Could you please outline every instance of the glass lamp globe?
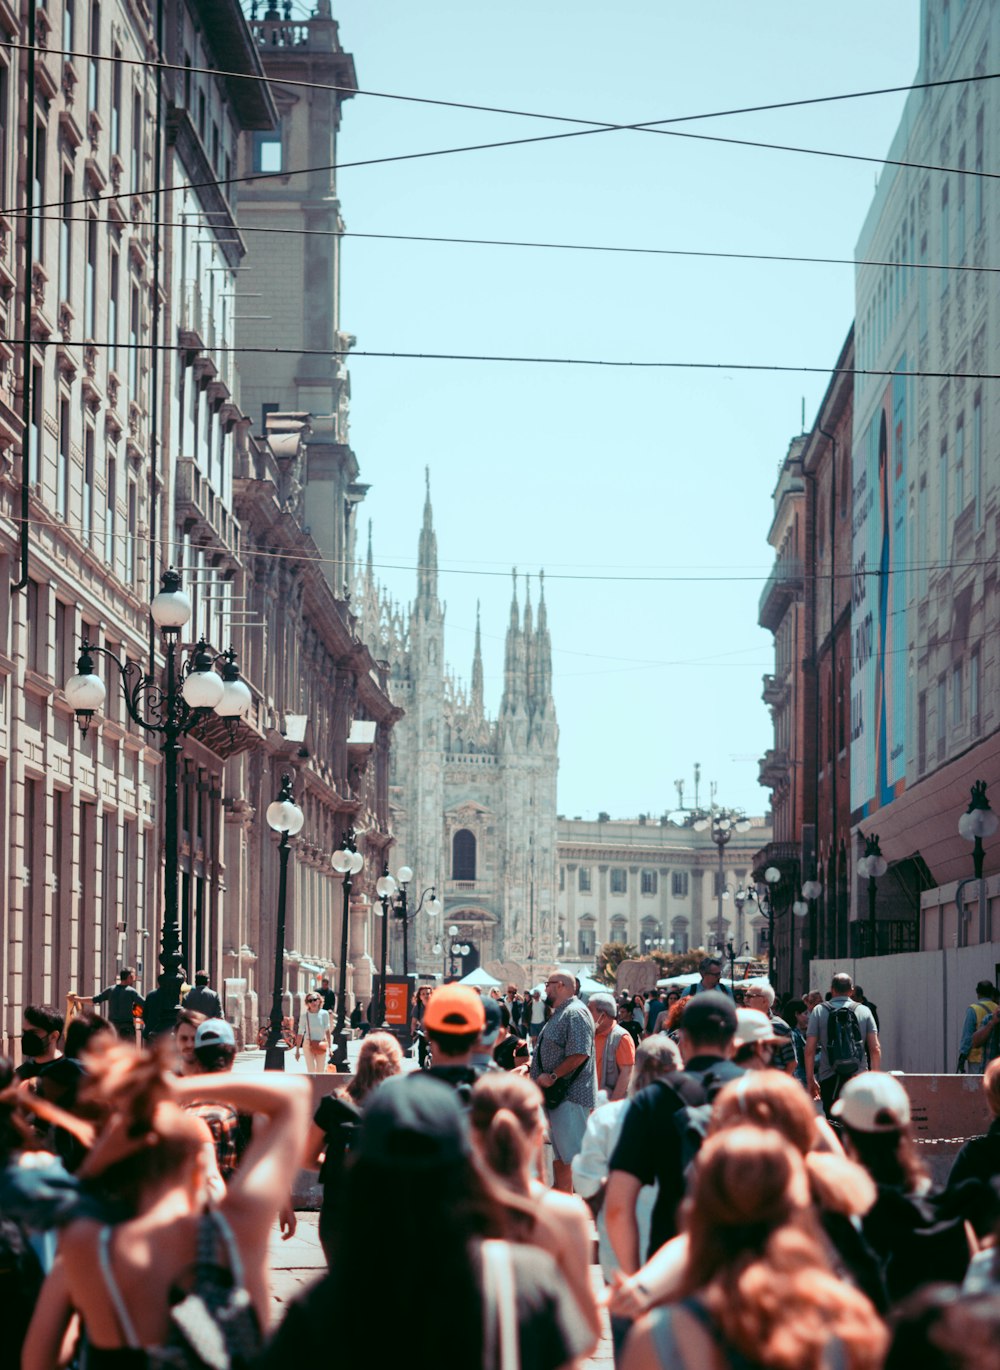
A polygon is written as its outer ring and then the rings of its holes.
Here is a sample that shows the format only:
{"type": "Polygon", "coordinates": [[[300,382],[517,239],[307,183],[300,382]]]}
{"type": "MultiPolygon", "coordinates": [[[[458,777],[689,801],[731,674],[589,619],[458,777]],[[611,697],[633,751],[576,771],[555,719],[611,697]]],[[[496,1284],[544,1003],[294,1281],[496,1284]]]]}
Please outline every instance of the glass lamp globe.
{"type": "Polygon", "coordinates": [[[719,819],[716,825],[720,831],[727,832],[732,826],[732,821],[728,818],[724,817],[719,819]]]}
{"type": "Polygon", "coordinates": [[[695,831],[705,831],[709,826],[709,820],[706,818],[699,818],[691,825],[695,831]]]}
{"type": "Polygon", "coordinates": [[[332,855],[331,861],[335,871],[341,874],[345,874],[351,869],[351,854],[346,848],[342,848],[335,851],[332,855]]]}
{"type": "Polygon", "coordinates": [[[858,860],[856,869],[858,876],[862,878],[869,878],[873,873],[869,867],[869,857],[863,856],[858,860]]]}
{"type": "Polygon", "coordinates": [[[364,856],[359,852],[355,851],[350,854],[350,874],[357,874],[364,868],[364,856]]]}
{"type": "Polygon", "coordinates": [[[219,702],[213,707],[219,717],[234,718],[241,716],[250,706],[252,702],[252,696],[249,688],[236,672],[235,679],[224,679],[223,684],[223,692],[219,702]]]}
{"type": "Polygon", "coordinates": [[[405,866],[400,867],[397,873],[397,879],[400,885],[408,884],[413,878],[413,870],[409,866],[405,866]]]}
{"type": "Polygon", "coordinates": [[[380,899],[385,898],[390,898],[395,893],[397,886],[396,880],[391,875],[385,874],[376,881],[376,892],[380,899]]]}
{"type": "Polygon", "coordinates": [[[185,701],[191,708],[215,709],[223,698],[225,687],[224,682],[214,669],[195,669],[186,677],[182,686],[182,694],[185,701]]]}
{"type": "Polygon", "coordinates": [[[880,854],[873,854],[868,859],[868,867],[869,875],[878,878],[884,875],[888,869],[886,859],[880,854]]]}
{"type": "Polygon", "coordinates": [[[101,707],[106,697],[106,687],[100,677],[91,672],[75,674],[66,682],[65,691],[67,702],[76,711],[90,713],[101,707]]]}
{"type": "Polygon", "coordinates": [[[811,900],[818,899],[822,891],[822,887],[818,881],[812,880],[808,880],[803,883],[802,892],[806,899],[811,900]]]}
{"type": "Polygon", "coordinates": [[[808,916],[809,910],[809,906],[806,900],[799,899],[794,901],[792,908],[794,917],[803,918],[808,916]]]}
{"type": "Polygon", "coordinates": [[[441,914],[443,907],[442,902],[433,894],[427,903],[427,914],[433,918],[441,914]]]}
{"type": "Polygon", "coordinates": [[[295,836],[302,829],[304,822],[304,811],[290,799],[278,799],[269,804],[265,814],[267,823],[275,832],[286,832],[291,836],[295,836]]]}
{"type": "Polygon", "coordinates": [[[770,884],[775,884],[779,882],[781,878],[781,870],[775,866],[769,866],[764,873],[766,881],[770,884]]]}
{"type": "Polygon", "coordinates": [[[458,937],[460,929],[459,929],[458,925],[451,925],[448,930],[449,936],[454,939],[458,937]]]}
{"type": "Polygon", "coordinates": [[[735,831],[742,833],[749,831],[751,827],[751,824],[749,820],[744,818],[739,820],[735,824],[735,831]]]}
{"type": "Polygon", "coordinates": [[[460,950],[462,957],[467,956],[470,952],[470,948],[468,944],[463,944],[460,950]]]}
{"type": "Polygon", "coordinates": [[[438,941],[433,944],[432,950],[432,955],[441,955],[443,952],[443,948],[441,943],[438,941]]]}
{"type": "Polygon", "coordinates": [[[173,571],[168,571],[163,576],[160,589],[151,602],[150,611],[156,625],[163,631],[176,632],[189,621],[192,611],[191,601],[182,589],[179,575],[173,571]]]}
{"type": "Polygon", "coordinates": [[[960,834],[969,841],[974,841],[976,837],[985,838],[994,835],[1000,823],[1000,817],[990,808],[973,808],[972,810],[961,815],[958,826],[960,834]]]}

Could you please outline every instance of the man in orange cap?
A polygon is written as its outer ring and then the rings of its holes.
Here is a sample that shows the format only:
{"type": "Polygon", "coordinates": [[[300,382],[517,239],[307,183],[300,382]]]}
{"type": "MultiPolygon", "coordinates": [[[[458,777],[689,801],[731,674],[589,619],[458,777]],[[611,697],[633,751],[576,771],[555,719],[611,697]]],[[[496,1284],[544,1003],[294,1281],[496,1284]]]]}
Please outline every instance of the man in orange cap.
{"type": "Polygon", "coordinates": [[[424,1029],[431,1045],[432,1065],[428,1073],[456,1090],[465,1101],[479,1073],[472,1064],[472,1056],[485,1026],[485,1011],[482,999],[477,990],[458,984],[447,984],[435,988],[427,1002],[424,1014],[424,1029]]]}

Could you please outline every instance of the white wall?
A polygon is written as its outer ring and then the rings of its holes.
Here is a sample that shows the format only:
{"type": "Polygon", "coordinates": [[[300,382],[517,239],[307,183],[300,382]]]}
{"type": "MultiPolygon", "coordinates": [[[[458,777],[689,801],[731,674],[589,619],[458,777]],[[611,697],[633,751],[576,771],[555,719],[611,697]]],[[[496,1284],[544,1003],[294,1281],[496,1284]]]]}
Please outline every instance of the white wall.
{"type": "Polygon", "coordinates": [[[846,970],[879,1010],[883,1069],[917,1073],[949,1073],[955,1070],[965,1009],[975,1000],[975,984],[982,979],[996,980],[1000,958],[1000,941],[974,946],[870,958],[813,961],[810,966],[810,989],[828,990],[833,973],[846,970]]]}

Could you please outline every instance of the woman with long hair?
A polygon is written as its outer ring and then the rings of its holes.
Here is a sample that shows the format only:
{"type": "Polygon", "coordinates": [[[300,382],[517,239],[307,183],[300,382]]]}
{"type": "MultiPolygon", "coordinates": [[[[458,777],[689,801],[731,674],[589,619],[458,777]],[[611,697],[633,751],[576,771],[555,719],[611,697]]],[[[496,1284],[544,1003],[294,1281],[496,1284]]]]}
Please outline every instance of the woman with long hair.
{"type": "Polygon", "coordinates": [[[287,1201],[307,1117],[308,1090],[303,1081],[284,1075],[246,1076],[229,1073],[178,1079],[163,1069],[158,1055],[122,1046],[105,1052],[93,1062],[93,1095],[105,1114],[80,1173],[101,1195],[116,1223],[82,1217],[63,1230],[57,1261],[42,1291],[25,1347],[22,1370],[53,1370],[75,1311],[80,1316],[88,1370],[143,1370],[151,1356],[179,1335],[174,1304],[193,1291],[187,1286],[197,1258],[211,1245],[234,1286],[246,1291],[243,1330],[248,1343],[269,1319],[267,1240],[280,1207],[287,1201]],[[181,1105],[203,1098],[209,1078],[211,1098],[256,1116],[253,1139],[218,1208],[206,1215],[204,1156],[208,1129],[181,1105]]]}
{"type": "Polygon", "coordinates": [[[514,1219],[531,1224],[531,1205],[498,1187],[474,1162],[466,1120],[455,1092],[422,1072],[387,1080],[371,1095],[346,1171],[332,1235],[330,1273],[290,1309],[262,1358],[258,1370],[287,1370],[288,1365],[328,1360],[335,1335],[337,1360],[348,1365],[388,1365],[404,1359],[411,1370],[497,1370],[504,1363],[502,1325],[515,1332],[520,1364],[538,1370],[560,1370],[591,1350],[597,1339],[581,1327],[578,1312],[551,1257],[530,1245],[506,1242],[514,1219]],[[389,1288],[384,1285],[389,1247],[404,1261],[419,1261],[389,1288]],[[499,1267],[508,1275],[508,1298],[494,1276],[499,1267]]]}
{"type": "Polygon", "coordinates": [[[721,1132],[707,1141],[701,1151],[692,1195],[685,1205],[684,1222],[689,1248],[680,1301],[652,1312],[637,1323],[626,1344],[622,1370],[720,1370],[741,1362],[772,1370],[817,1370],[838,1365],[850,1370],[873,1370],[880,1365],[886,1341],[885,1329],[867,1298],[832,1273],[811,1209],[808,1180],[801,1156],[774,1131],[744,1124],[721,1132]]]}
{"type": "Polygon", "coordinates": [[[403,1053],[395,1037],[385,1032],[375,1032],[368,1035],[361,1044],[353,1078],[347,1087],[323,1098],[319,1103],[309,1130],[302,1164],[305,1168],[318,1170],[323,1192],[318,1228],[321,1244],[329,1262],[335,1211],[346,1157],[361,1118],[361,1111],[371,1092],[385,1080],[402,1073],[403,1053]]]}
{"type": "Polygon", "coordinates": [[[534,1176],[546,1132],[543,1094],[532,1080],[505,1072],[493,1072],[483,1075],[471,1089],[470,1120],[473,1141],[481,1158],[503,1185],[533,1204],[535,1223],[529,1239],[551,1253],[576,1300],[586,1325],[596,1338],[600,1331],[600,1321],[590,1279],[591,1216],[583,1200],[573,1195],[543,1186],[534,1176]]]}

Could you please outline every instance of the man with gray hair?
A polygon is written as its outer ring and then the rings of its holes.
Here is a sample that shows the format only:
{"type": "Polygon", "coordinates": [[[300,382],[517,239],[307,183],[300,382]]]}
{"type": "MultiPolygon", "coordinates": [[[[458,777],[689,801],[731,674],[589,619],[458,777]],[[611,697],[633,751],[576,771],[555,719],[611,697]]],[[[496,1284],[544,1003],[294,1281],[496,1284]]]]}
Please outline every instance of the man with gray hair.
{"type": "Polygon", "coordinates": [[[625,1099],[636,1055],[636,1046],[630,1033],[617,1022],[617,1007],[613,996],[609,993],[598,992],[590,995],[587,1006],[594,1021],[594,1054],[597,1076],[598,1103],[625,1099]],[[604,1100],[599,1099],[603,1091],[604,1100]]]}
{"type": "Polygon", "coordinates": [[[531,1076],[543,1091],[553,1153],[554,1187],[571,1193],[572,1185],[571,1163],[581,1146],[588,1118],[596,1103],[596,1081],[594,1065],[594,1025],[590,1014],[577,996],[575,978],[556,971],[545,981],[546,1002],[552,1009],[551,1017],[546,1021],[538,1036],[530,1067],[531,1076]]]}
{"type": "Polygon", "coordinates": [[[746,1008],[757,1010],[767,1014],[776,1039],[770,1062],[770,1067],[791,1075],[795,1074],[796,1060],[790,1025],[785,1020],[774,1013],[775,991],[772,985],[764,979],[747,983],[744,993],[744,1003],[746,1008]]]}

